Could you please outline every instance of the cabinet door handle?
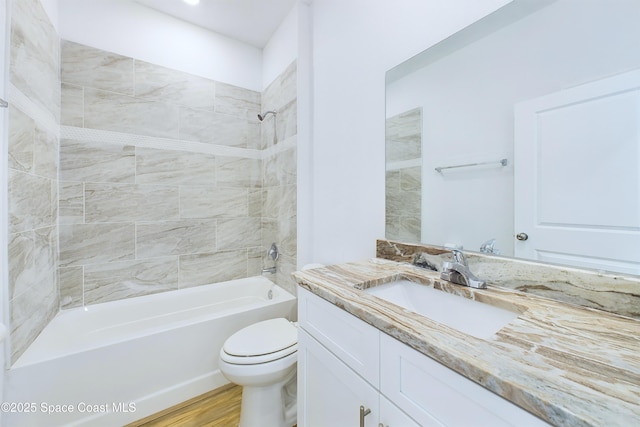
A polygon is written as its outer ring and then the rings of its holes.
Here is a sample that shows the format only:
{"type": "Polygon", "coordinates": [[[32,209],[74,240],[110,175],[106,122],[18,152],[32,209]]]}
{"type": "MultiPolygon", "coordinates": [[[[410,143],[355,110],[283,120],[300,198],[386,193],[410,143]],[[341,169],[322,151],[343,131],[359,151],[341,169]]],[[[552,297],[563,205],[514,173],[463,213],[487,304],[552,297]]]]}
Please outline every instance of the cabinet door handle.
{"type": "Polygon", "coordinates": [[[365,427],[365,417],[371,413],[371,409],[367,408],[366,410],[364,406],[360,406],[360,427],[365,427]]]}

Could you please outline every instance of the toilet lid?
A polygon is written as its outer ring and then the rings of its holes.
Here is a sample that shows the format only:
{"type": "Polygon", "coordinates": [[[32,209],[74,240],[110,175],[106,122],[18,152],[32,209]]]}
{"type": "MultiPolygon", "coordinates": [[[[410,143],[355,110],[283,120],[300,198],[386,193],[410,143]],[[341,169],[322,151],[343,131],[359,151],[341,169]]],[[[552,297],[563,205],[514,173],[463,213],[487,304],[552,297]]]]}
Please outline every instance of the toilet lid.
{"type": "Polygon", "coordinates": [[[297,328],[285,318],[277,318],[256,323],[240,330],[227,339],[223,347],[224,352],[231,356],[246,357],[259,356],[281,351],[297,344],[297,328]]]}

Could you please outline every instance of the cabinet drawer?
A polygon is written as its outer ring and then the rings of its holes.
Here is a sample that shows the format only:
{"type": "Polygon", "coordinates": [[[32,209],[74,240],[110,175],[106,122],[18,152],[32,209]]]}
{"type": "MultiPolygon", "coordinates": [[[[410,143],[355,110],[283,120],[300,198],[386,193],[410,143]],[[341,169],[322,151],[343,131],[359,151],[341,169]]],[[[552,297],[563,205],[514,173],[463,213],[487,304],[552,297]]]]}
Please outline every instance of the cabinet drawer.
{"type": "Polygon", "coordinates": [[[377,388],[379,383],[379,342],[380,332],[376,329],[343,310],[319,297],[304,289],[298,288],[298,313],[299,325],[352,369],[377,388]]]}
{"type": "Polygon", "coordinates": [[[383,333],[380,338],[381,348],[381,358],[380,391],[400,408],[422,425],[466,426],[475,425],[498,427],[514,426],[523,427],[550,426],[544,421],[450,369],[383,333]]]}

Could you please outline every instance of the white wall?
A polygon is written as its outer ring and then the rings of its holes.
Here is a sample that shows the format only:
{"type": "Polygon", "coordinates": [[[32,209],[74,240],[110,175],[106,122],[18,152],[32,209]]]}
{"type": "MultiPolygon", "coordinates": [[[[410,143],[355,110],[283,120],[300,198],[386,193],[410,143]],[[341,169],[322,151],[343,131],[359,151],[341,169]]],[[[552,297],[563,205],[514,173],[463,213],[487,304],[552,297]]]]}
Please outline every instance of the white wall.
{"type": "Polygon", "coordinates": [[[59,6],[59,0],[40,0],[41,3],[51,22],[55,29],[59,32],[59,12],[58,14],[59,6]]]}
{"type": "Polygon", "coordinates": [[[290,64],[298,58],[298,7],[296,4],[288,14],[279,26],[263,49],[262,58],[262,89],[264,89],[290,64]]]}
{"type": "Polygon", "coordinates": [[[258,91],[262,91],[262,51],[256,47],[237,41],[156,11],[134,2],[122,0],[59,0],[59,30],[61,38],[178,70],[249,89],[258,91]]]}
{"type": "Polygon", "coordinates": [[[313,4],[313,132],[313,177],[308,186],[313,191],[311,231],[300,229],[301,235],[309,235],[311,248],[299,247],[299,251],[305,253],[315,261],[329,264],[363,259],[375,255],[375,239],[384,237],[385,220],[384,193],[384,178],[385,72],[389,69],[508,2],[508,0],[400,0],[396,1],[340,0],[315,0],[313,4]]]}

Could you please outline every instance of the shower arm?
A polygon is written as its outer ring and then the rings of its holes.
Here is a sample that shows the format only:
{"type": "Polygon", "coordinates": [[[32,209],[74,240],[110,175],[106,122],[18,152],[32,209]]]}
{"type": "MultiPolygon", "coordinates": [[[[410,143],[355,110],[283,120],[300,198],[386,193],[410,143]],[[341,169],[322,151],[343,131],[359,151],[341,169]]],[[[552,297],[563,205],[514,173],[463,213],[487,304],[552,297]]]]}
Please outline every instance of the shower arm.
{"type": "Polygon", "coordinates": [[[268,111],[267,111],[262,114],[258,114],[257,116],[260,122],[261,122],[267,117],[271,114],[275,117],[277,113],[278,112],[274,110],[270,110],[268,111]]]}

